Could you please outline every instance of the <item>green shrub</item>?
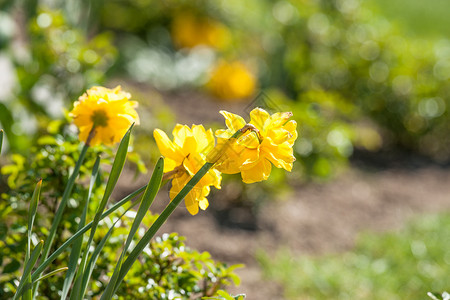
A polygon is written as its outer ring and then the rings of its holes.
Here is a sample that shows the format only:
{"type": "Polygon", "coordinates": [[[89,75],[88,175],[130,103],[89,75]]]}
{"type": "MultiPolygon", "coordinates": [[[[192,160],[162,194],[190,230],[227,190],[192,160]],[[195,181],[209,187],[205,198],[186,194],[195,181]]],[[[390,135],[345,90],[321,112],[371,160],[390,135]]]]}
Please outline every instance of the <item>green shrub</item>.
{"type": "MultiPolygon", "coordinates": [[[[32,236],[33,243],[46,237],[68,180],[69,171],[73,169],[78,158],[80,142],[70,131],[65,121],[53,121],[50,127],[53,133],[40,138],[37,145],[31,149],[30,155],[26,157],[16,154],[11,155],[11,163],[3,166],[0,170],[6,182],[0,183],[7,188],[2,191],[0,201],[0,298],[12,298],[16,290],[22,271],[24,255],[27,245],[27,222],[31,197],[38,178],[45,178],[42,185],[42,192],[32,236]],[[57,132],[65,132],[64,136],[57,132]]],[[[140,258],[140,263],[134,264],[117,293],[119,299],[174,299],[199,299],[204,296],[217,296],[219,291],[232,283],[239,284],[239,279],[233,270],[240,265],[229,266],[213,260],[207,252],[202,253],[188,248],[184,242],[185,238],[173,233],[164,235],[150,242],[140,258]]],[[[109,239],[99,256],[88,287],[88,298],[96,297],[103,293],[116,264],[136,214],[132,211],[128,212],[118,221],[120,215],[126,212],[122,209],[101,222],[93,241],[98,245],[114,222],[118,222],[109,239]]],[[[101,155],[104,167],[112,164],[112,149],[104,146],[95,146],[88,151],[78,179],[82,184],[75,185],[56,235],[51,253],[77,231],[83,209],[85,197],[88,189],[87,183],[97,155],[101,155]]],[[[58,299],[65,279],[64,273],[44,279],[39,286],[39,299],[58,299]]],[[[93,215],[100,203],[105,189],[104,181],[108,173],[107,168],[100,171],[93,189],[88,215],[93,215]]],[[[59,269],[68,265],[70,251],[66,251],[50,264],[52,270],[59,269]]],[[[148,212],[143,219],[143,226],[150,227],[158,216],[148,212]]],[[[141,229],[134,238],[133,244],[138,243],[145,231],[141,229]]]]}

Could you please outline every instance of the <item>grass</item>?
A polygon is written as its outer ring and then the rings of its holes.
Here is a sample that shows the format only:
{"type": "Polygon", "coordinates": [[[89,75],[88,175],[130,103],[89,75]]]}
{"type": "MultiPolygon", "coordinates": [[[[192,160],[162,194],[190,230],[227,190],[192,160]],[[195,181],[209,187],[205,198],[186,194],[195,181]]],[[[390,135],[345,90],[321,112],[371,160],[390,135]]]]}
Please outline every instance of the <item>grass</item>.
{"type": "Polygon", "coordinates": [[[377,7],[380,12],[385,15],[388,19],[397,21],[399,23],[408,31],[413,34],[423,37],[437,37],[450,36],[450,19],[449,15],[450,9],[450,1],[446,0],[410,1],[412,0],[370,0],[369,3],[377,7]]]}
{"type": "Polygon", "coordinates": [[[354,250],[346,253],[317,257],[294,257],[288,249],[281,250],[274,256],[270,256],[266,253],[261,253],[257,255],[266,276],[282,285],[287,299],[409,299],[429,299],[426,295],[429,291],[441,292],[450,289],[449,277],[450,271],[450,214],[442,215],[421,217],[408,225],[400,232],[379,234],[368,233],[361,235],[354,250]]]}

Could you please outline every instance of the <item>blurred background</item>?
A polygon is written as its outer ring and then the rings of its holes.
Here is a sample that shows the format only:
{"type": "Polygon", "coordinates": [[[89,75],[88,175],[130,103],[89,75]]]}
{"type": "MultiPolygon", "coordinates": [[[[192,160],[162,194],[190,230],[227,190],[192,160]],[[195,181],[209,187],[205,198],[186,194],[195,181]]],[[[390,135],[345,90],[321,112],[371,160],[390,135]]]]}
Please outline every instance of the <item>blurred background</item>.
{"type": "MultiPolygon", "coordinates": [[[[94,85],[113,87],[119,84],[139,102],[140,127],[136,127],[130,161],[117,194],[123,194],[145,182],[146,176],[136,175],[151,169],[159,154],[151,133],[155,127],[170,132],[175,124],[200,124],[217,129],[225,126],[219,110],[223,109],[245,116],[256,106],[271,112],[292,111],[298,124],[299,137],[294,147],[297,160],[291,173],[275,169],[267,182],[243,186],[238,176],[225,176],[223,190],[211,192],[209,209],[192,218],[181,208],[163,230],[187,236],[187,246],[211,253],[214,258],[231,263],[245,263],[247,267],[238,271],[243,283],[234,291],[246,293],[250,299],[424,299],[427,292],[449,290],[450,258],[450,117],[450,2],[443,0],[417,1],[395,0],[215,0],[164,0],[64,0],[0,0],[0,127],[5,130],[8,158],[1,157],[10,167],[2,169],[1,189],[7,191],[23,180],[17,173],[31,164],[26,157],[37,152],[57,164],[51,151],[43,155],[44,144],[62,145],[61,139],[76,139],[75,129],[69,125],[68,113],[74,101],[88,88],[94,85]]],[[[160,206],[167,204],[167,194],[161,195],[160,206]]]]}

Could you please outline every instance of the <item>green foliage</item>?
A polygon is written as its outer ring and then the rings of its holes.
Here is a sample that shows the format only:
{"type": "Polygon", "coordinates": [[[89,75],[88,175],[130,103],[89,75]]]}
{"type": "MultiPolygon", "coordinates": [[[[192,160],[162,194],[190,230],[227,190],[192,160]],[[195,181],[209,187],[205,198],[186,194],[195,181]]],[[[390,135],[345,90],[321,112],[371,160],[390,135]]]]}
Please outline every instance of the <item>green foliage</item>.
{"type": "Polygon", "coordinates": [[[201,299],[208,300],[206,299],[214,300],[243,300],[245,299],[245,295],[243,294],[241,294],[234,296],[231,295],[225,291],[219,289],[218,294],[220,296],[216,297],[204,297],[201,299]]]}
{"type": "Polygon", "coordinates": [[[269,278],[282,284],[285,290],[285,294],[288,299],[424,299],[428,291],[438,291],[448,289],[448,275],[450,271],[450,263],[448,249],[450,249],[450,215],[443,215],[422,217],[409,225],[400,232],[379,234],[365,234],[360,237],[354,250],[350,252],[320,257],[302,257],[292,258],[292,252],[285,250],[281,250],[273,257],[265,253],[259,253],[259,259],[266,274],[269,278]]]}
{"type": "MultiPolygon", "coordinates": [[[[86,88],[95,84],[100,84],[104,81],[106,73],[115,61],[117,53],[112,43],[112,35],[106,32],[89,37],[80,29],[68,23],[66,16],[59,10],[46,8],[37,1],[37,9],[25,18],[18,19],[18,23],[13,25],[12,31],[21,32],[16,36],[21,37],[22,47],[18,47],[17,43],[5,43],[8,62],[13,64],[13,73],[5,75],[16,79],[16,86],[10,87],[11,93],[0,100],[0,122],[4,128],[11,149],[16,153],[26,153],[34,141],[30,138],[30,134],[34,134],[47,125],[49,117],[60,117],[63,113],[63,107],[75,100],[86,88]]],[[[13,11],[22,9],[18,1],[10,10],[13,11]]],[[[24,1],[23,6],[30,5],[24,1]]]]}
{"type": "Polygon", "coordinates": [[[361,110],[361,118],[357,121],[364,121],[368,117],[386,132],[384,141],[421,152],[437,159],[448,159],[448,149],[450,141],[443,133],[449,125],[447,108],[450,104],[447,95],[450,88],[448,62],[448,42],[442,41],[438,42],[418,40],[406,37],[390,22],[369,10],[361,1],[339,1],[293,2],[288,4],[297,12],[290,22],[279,30],[286,46],[279,49],[277,54],[283,57],[282,71],[287,73],[288,90],[295,98],[313,90],[322,90],[336,94],[361,110]]]}
{"type": "MultiPolygon", "coordinates": [[[[73,244],[72,248],[62,252],[51,263],[49,273],[39,277],[45,267],[31,273],[34,262],[43,263],[43,258],[37,260],[42,248],[42,242],[38,244],[39,239],[48,240],[50,223],[54,218],[56,209],[66,189],[68,175],[78,162],[80,149],[79,143],[65,122],[53,122],[50,127],[54,132],[39,139],[39,144],[30,150],[31,155],[25,157],[14,153],[11,163],[2,167],[1,171],[8,183],[8,189],[1,194],[0,210],[0,298],[12,298],[17,290],[17,284],[22,276],[19,287],[31,300],[30,281],[40,280],[38,292],[39,299],[57,299],[64,284],[70,287],[70,281],[75,278],[76,262],[81,253],[82,241],[73,244]],[[38,177],[43,177],[41,200],[36,210],[37,193],[32,194],[38,177]],[[70,274],[69,283],[65,283],[65,273],[59,273],[65,269],[70,259],[70,274]],[[34,249],[24,269],[24,261],[28,248],[34,249]],[[32,234],[27,235],[27,229],[34,222],[32,234]],[[30,212],[30,199],[33,199],[30,212]]],[[[99,168],[97,158],[101,153],[103,166],[111,164],[111,149],[100,146],[88,149],[79,176],[71,194],[57,230],[51,253],[55,252],[67,239],[84,226],[86,214],[91,217],[98,211],[93,225],[96,230],[92,243],[96,249],[93,253],[85,252],[88,259],[85,270],[80,272],[87,298],[97,297],[104,292],[114,271],[122,249],[129,259],[128,246],[135,248],[144,238],[146,231],[143,227],[138,228],[141,222],[147,228],[152,228],[158,217],[147,211],[159,188],[162,176],[163,164],[162,157],[155,168],[157,175],[150,183],[143,196],[143,201],[137,215],[132,211],[120,209],[113,215],[104,219],[101,215],[124,165],[130,132],[119,148],[117,158],[110,172],[109,189],[103,184],[107,175],[104,168],[99,168]],[[92,177],[88,186],[90,174],[92,167],[97,175],[92,177]],[[86,199],[91,199],[87,206],[86,199]],[[79,225],[81,215],[83,220],[79,225]],[[125,249],[123,243],[127,240],[125,249]]],[[[143,255],[139,256],[139,263],[129,262],[129,274],[118,291],[113,291],[122,299],[148,299],[150,295],[157,295],[156,299],[171,299],[171,294],[179,294],[182,299],[190,299],[203,296],[217,296],[219,290],[232,283],[239,284],[239,279],[234,272],[238,265],[229,267],[222,263],[213,261],[208,253],[199,253],[186,247],[184,239],[175,233],[146,243],[143,255]]],[[[37,186],[41,190],[41,180],[37,186]]]]}
{"type": "Polygon", "coordinates": [[[438,0],[433,0],[425,2],[419,1],[395,0],[372,0],[372,4],[376,7],[391,20],[396,20],[406,32],[423,37],[435,36],[439,38],[444,35],[449,36],[450,34],[450,21],[447,13],[450,8],[450,2],[438,0]]]}
{"type": "Polygon", "coordinates": [[[134,264],[118,291],[119,295],[127,296],[124,299],[199,299],[204,296],[212,296],[217,295],[218,291],[232,283],[239,284],[239,279],[233,270],[239,267],[239,265],[229,266],[223,263],[213,261],[207,252],[199,252],[189,249],[184,242],[184,238],[175,233],[171,233],[157,238],[148,245],[141,256],[141,263],[134,264]]]}
{"type": "MultiPolygon", "coordinates": [[[[48,232],[59,201],[61,198],[67,183],[68,173],[74,166],[79,154],[79,143],[73,134],[68,133],[65,123],[55,122],[54,130],[63,132],[67,131],[66,135],[57,134],[47,135],[40,138],[37,145],[30,150],[30,155],[26,157],[16,154],[12,154],[12,163],[1,167],[1,173],[7,181],[8,187],[6,191],[1,193],[0,210],[0,226],[3,230],[0,236],[0,257],[5,258],[0,265],[3,270],[0,276],[0,293],[4,293],[5,297],[11,294],[11,282],[17,275],[18,268],[16,266],[24,259],[23,255],[26,251],[27,235],[28,211],[37,179],[45,178],[42,182],[42,194],[31,238],[34,244],[40,239],[44,239],[48,232]]],[[[68,233],[76,231],[77,221],[82,211],[82,200],[87,188],[83,185],[75,185],[68,203],[69,210],[64,213],[62,219],[62,225],[57,231],[55,244],[60,245],[68,233]]],[[[103,153],[103,163],[108,164],[111,150],[98,147],[88,153],[85,163],[80,171],[80,180],[85,180],[90,174],[89,170],[93,165],[97,155],[103,153]]],[[[100,181],[95,184],[94,199],[91,209],[95,208],[102,190],[100,181]]],[[[61,256],[53,266],[65,267],[66,254],[61,256]]],[[[51,283],[60,277],[44,281],[42,289],[50,291],[51,283]]]]}

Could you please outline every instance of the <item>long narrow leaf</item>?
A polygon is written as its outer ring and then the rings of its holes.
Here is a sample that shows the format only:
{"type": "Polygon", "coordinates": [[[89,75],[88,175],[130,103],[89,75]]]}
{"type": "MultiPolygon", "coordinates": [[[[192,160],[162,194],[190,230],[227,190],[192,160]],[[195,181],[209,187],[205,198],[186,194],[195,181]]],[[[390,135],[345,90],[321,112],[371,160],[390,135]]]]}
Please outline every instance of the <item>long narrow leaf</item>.
{"type": "Polygon", "coordinates": [[[132,207],[130,206],[123,214],[119,216],[97,246],[92,254],[90,259],[85,268],[84,273],[79,276],[76,281],[74,285],[70,299],[83,299],[87,289],[88,283],[94,269],[97,260],[108,239],[109,239],[116,225],[129,210],[132,207]]]}
{"type": "MultiPolygon", "coordinates": [[[[30,206],[28,216],[28,222],[27,243],[27,247],[25,260],[25,264],[27,264],[30,258],[31,244],[31,240],[32,230],[37,210],[42,183],[42,178],[37,184],[35,188],[30,202],[30,206]]],[[[24,300],[31,300],[32,296],[32,291],[27,289],[27,290],[24,296],[24,300]]],[[[31,284],[31,272],[28,276],[27,281],[28,284],[31,284]]]]}
{"type": "Polygon", "coordinates": [[[40,281],[44,280],[56,274],[67,270],[69,268],[67,267],[62,267],[64,268],[60,268],[43,275],[43,276],[40,277],[33,281],[33,284],[40,281]]]}
{"type": "MultiPolygon", "coordinates": [[[[22,277],[20,281],[15,295],[14,296],[13,300],[15,300],[19,298],[25,290],[24,287],[28,279],[32,269],[36,262],[41,252],[43,245],[43,241],[41,240],[32,252],[30,256],[30,258],[24,268],[24,271],[22,277]]],[[[28,290],[30,287],[31,289],[31,285],[27,285],[28,290]]]]}
{"type": "MultiPolygon", "coordinates": [[[[118,281],[120,272],[117,272],[115,271],[112,276],[107,286],[100,299],[101,300],[110,300],[112,299],[115,292],[114,288],[116,285],[118,281]]],[[[122,265],[123,260],[123,256],[121,255],[117,264],[117,266],[119,269],[122,265]]]]}
{"type": "MultiPolygon", "coordinates": [[[[66,186],[60,203],[56,212],[50,229],[49,234],[45,241],[43,248],[42,261],[41,259],[40,265],[45,262],[48,256],[56,234],[57,229],[61,221],[63,214],[65,208],[72,191],[75,181],[78,176],[80,168],[83,163],[85,157],[89,146],[85,144],[82,149],[73,171],[69,178],[68,182],[66,186]]],[[[43,269],[38,268],[34,274],[37,278],[42,274],[43,269]],[[38,272],[37,270],[42,270],[38,272]]],[[[33,288],[34,299],[38,289],[39,281],[33,288]]]]}
{"type": "Polygon", "coordinates": [[[162,180],[164,167],[164,160],[161,156],[156,165],[152,175],[149,183],[142,197],[141,203],[129,233],[124,247],[111,279],[108,284],[101,298],[102,299],[110,299],[113,295],[115,289],[115,285],[119,277],[119,273],[122,265],[123,259],[132,241],[134,236],[153,201],[160,188],[162,180]]]}
{"type": "Polygon", "coordinates": [[[89,249],[96,231],[101,216],[113,191],[115,186],[122,171],[125,162],[129,144],[132,125],[129,129],[124,136],[121,141],[114,160],[112,168],[107,183],[104,194],[100,203],[98,207],[92,223],[92,227],[86,249],[89,249]]]}
{"type": "MultiPolygon", "coordinates": [[[[33,279],[39,277],[44,269],[44,264],[48,265],[50,260],[47,259],[56,231],[56,229],[62,217],[63,211],[73,187],[74,182],[77,176],[83,160],[89,147],[88,145],[84,145],[82,151],[67,185],[53,222],[49,235],[44,246],[43,259],[41,263],[32,276],[33,279]]],[[[92,228],[91,235],[92,236],[101,218],[102,213],[117,181],[124,164],[130,137],[130,133],[133,126],[132,125],[120,142],[118,153],[116,156],[107,185],[104,196],[100,204],[98,211],[100,213],[95,215],[94,219],[91,223],[90,228],[92,228]]],[[[39,286],[37,284],[33,289],[35,295],[39,286]]],[[[55,255],[52,259],[53,261],[56,257],[55,255]]]]}
{"type": "Polygon", "coordinates": [[[113,191],[124,166],[128,149],[130,138],[132,128],[133,128],[134,123],[128,130],[124,136],[121,141],[115,157],[111,171],[107,183],[103,197],[101,201],[97,210],[101,213],[97,215],[99,218],[105,207],[113,191]]]}
{"type": "Polygon", "coordinates": [[[112,193],[124,166],[128,149],[129,142],[130,140],[131,130],[134,124],[133,124],[126,133],[122,139],[118,148],[113,164],[102,199],[97,209],[96,213],[92,222],[92,226],[88,241],[85,247],[83,258],[83,262],[85,262],[97,228],[102,214],[112,193]]]}
{"type": "Polygon", "coordinates": [[[38,183],[37,183],[31,198],[29,211],[28,218],[28,235],[27,256],[28,259],[30,251],[31,245],[31,241],[32,229],[34,222],[37,210],[37,206],[39,201],[40,194],[42,183],[42,179],[40,179],[38,183]]]}
{"type": "MultiPolygon", "coordinates": [[[[61,297],[62,300],[66,299],[67,296],[74,277],[77,270],[77,266],[81,251],[83,240],[84,239],[80,238],[74,244],[70,253],[68,269],[63,286],[61,297]]],[[[79,222],[77,231],[81,229],[85,226],[87,213],[89,205],[89,201],[96,181],[99,169],[100,161],[100,157],[98,156],[94,164],[92,173],[90,181],[90,185],[85,198],[85,204],[82,215],[79,222]]],[[[78,268],[78,272],[83,272],[84,266],[83,264],[80,264],[80,268],[78,268]]]]}
{"type": "MultiPolygon", "coordinates": [[[[45,261],[41,263],[32,275],[32,281],[37,282],[40,275],[50,263],[54,261],[61,253],[75,242],[79,238],[92,227],[93,222],[91,222],[85,226],[80,230],[78,231],[49,256],[45,261]]],[[[142,186],[142,187],[125,197],[113,205],[112,207],[102,214],[101,219],[105,218],[112,213],[145,190],[146,186],[142,186]]],[[[131,206],[135,206],[134,202],[131,206]]]]}
{"type": "Polygon", "coordinates": [[[161,186],[162,179],[163,175],[164,165],[164,160],[161,156],[156,165],[148,185],[142,197],[141,203],[138,210],[129,233],[123,252],[126,253],[131,243],[134,236],[147,212],[154,200],[161,186]]]}
{"type": "Polygon", "coordinates": [[[139,256],[148,244],[159,229],[164,223],[171,214],[184,198],[200,180],[210,169],[215,163],[205,163],[202,167],[190,180],[174,198],[166,207],[157,219],[152,225],[132,251],[124,262],[120,269],[120,273],[115,287],[113,292],[116,292],[119,286],[130,269],[139,256]]]}
{"type": "Polygon", "coordinates": [[[3,141],[3,138],[4,132],[2,128],[0,131],[0,155],[1,153],[3,141]]]}

